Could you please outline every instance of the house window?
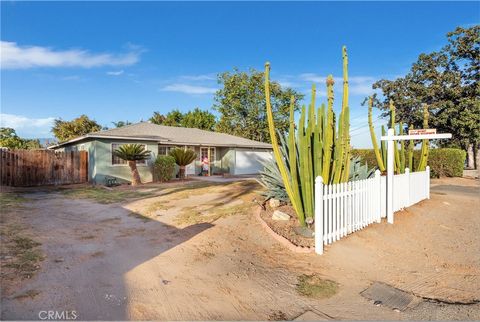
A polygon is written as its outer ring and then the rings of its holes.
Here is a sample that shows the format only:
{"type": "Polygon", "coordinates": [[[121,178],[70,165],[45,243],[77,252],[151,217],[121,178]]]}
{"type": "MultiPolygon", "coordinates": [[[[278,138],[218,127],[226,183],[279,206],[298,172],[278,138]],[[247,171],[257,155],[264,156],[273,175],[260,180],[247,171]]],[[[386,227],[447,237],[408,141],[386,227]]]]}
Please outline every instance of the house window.
{"type": "MultiPolygon", "coordinates": [[[[111,152],[112,160],[112,165],[123,165],[127,164],[127,161],[124,160],[114,155],[116,154],[112,153],[121,146],[125,144],[121,144],[113,143],[111,144],[111,148],[112,154],[111,152]]],[[[147,160],[142,160],[140,161],[136,161],[137,165],[146,165],[147,160]]],[[[144,148],[145,151],[147,148],[147,146],[145,145],[142,145],[144,148]]]]}
{"type": "MultiPolygon", "coordinates": [[[[201,147],[200,150],[200,154],[199,159],[201,162],[204,158],[208,158],[208,148],[206,147],[201,147]]],[[[215,149],[216,148],[212,147],[210,149],[210,157],[209,161],[211,165],[216,159],[215,156],[215,149]]]]}
{"type": "Polygon", "coordinates": [[[164,155],[164,156],[169,154],[170,150],[174,147],[168,146],[158,146],[158,155],[164,155]]]}

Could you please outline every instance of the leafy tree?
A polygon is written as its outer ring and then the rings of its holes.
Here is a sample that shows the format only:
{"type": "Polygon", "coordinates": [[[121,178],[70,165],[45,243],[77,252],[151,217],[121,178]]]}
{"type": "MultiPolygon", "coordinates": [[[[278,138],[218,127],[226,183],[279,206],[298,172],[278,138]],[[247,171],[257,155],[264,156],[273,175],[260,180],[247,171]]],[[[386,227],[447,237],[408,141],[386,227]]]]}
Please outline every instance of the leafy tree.
{"type": "Polygon", "coordinates": [[[193,150],[189,149],[177,148],[173,148],[175,149],[170,150],[169,155],[173,157],[174,158],[176,163],[179,167],[179,178],[182,179],[185,177],[185,167],[191,163],[195,160],[197,156],[195,152],[193,150]]]}
{"type": "Polygon", "coordinates": [[[149,118],[149,121],[154,124],[161,125],[163,124],[165,120],[165,116],[158,112],[154,112],[152,117],[149,118]]]}
{"type": "Polygon", "coordinates": [[[214,115],[208,111],[203,111],[196,107],[195,109],[184,114],[181,121],[181,126],[189,128],[195,128],[212,131],[214,130],[216,123],[216,119],[214,115]]]}
{"type": "Polygon", "coordinates": [[[0,147],[5,147],[11,149],[38,149],[42,148],[39,139],[25,139],[21,138],[17,135],[15,130],[12,128],[0,127],[0,147]]]}
{"type": "Polygon", "coordinates": [[[392,80],[380,80],[373,84],[373,89],[380,89],[384,97],[377,101],[377,107],[385,111],[384,116],[388,114],[389,101],[393,99],[397,112],[396,120],[421,128],[423,122],[421,103],[427,103],[429,108],[429,124],[440,132],[448,132],[453,134],[452,140],[439,141],[440,146],[450,146],[459,147],[466,150],[472,145],[476,150],[480,142],[480,104],[478,99],[480,92],[479,84],[480,80],[480,25],[469,28],[463,28],[459,27],[454,31],[447,34],[447,44],[440,51],[420,55],[408,74],[403,77],[392,80]]]}
{"type": "Polygon", "coordinates": [[[85,115],[81,115],[80,117],[76,118],[71,121],[65,121],[61,119],[55,119],[54,124],[52,131],[55,136],[60,142],[67,141],[76,137],[84,135],[89,133],[99,131],[103,129],[96,121],[92,120],[85,115]]]}
{"type": "Polygon", "coordinates": [[[197,128],[205,130],[214,130],[216,122],[215,114],[214,115],[208,111],[204,111],[198,108],[193,109],[195,110],[183,113],[177,109],[171,111],[165,115],[163,115],[158,112],[154,112],[153,116],[148,120],[155,124],[168,126],[172,126],[193,128],[197,128]]]}
{"type": "Polygon", "coordinates": [[[128,162],[132,175],[132,186],[141,184],[140,176],[136,165],[137,161],[142,161],[148,159],[150,155],[150,151],[146,150],[143,145],[139,144],[126,144],[122,145],[114,151],[114,155],[128,162]]]}
{"type": "Polygon", "coordinates": [[[177,109],[175,109],[166,114],[165,119],[162,125],[169,126],[181,126],[182,121],[184,116],[182,112],[181,112],[177,109]]]}
{"type": "MultiPolygon", "coordinates": [[[[264,73],[253,69],[248,72],[242,72],[236,69],[232,72],[227,72],[223,73],[218,76],[218,83],[224,87],[216,92],[214,108],[221,114],[220,119],[216,126],[217,131],[243,137],[254,140],[265,142],[270,142],[270,138],[266,113],[266,105],[264,87],[264,73]]],[[[289,126],[289,107],[291,96],[295,96],[295,110],[298,110],[299,101],[305,96],[289,88],[283,88],[276,82],[270,82],[272,107],[275,125],[280,132],[287,131],[289,126]]]]}
{"type": "Polygon", "coordinates": [[[132,123],[127,120],[128,121],[124,121],[112,122],[113,125],[117,128],[132,124],[132,123]]]}

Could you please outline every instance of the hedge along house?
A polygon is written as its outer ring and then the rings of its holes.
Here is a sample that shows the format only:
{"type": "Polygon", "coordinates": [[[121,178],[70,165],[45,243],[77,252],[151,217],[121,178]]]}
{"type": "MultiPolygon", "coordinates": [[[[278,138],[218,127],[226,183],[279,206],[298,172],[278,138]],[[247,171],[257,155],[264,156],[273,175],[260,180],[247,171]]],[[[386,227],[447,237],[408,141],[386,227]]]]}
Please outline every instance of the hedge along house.
{"type": "Polygon", "coordinates": [[[262,163],[272,157],[272,150],[270,144],[251,140],[231,135],[192,128],[175,127],[158,125],[146,122],[142,122],[113,129],[90,133],[56,145],[48,148],[60,151],[71,151],[86,150],[89,154],[89,182],[103,184],[106,176],[114,177],[121,181],[131,181],[131,172],[126,162],[113,155],[113,151],[123,144],[135,143],[144,145],[147,150],[151,151],[150,159],[136,163],[143,183],[153,181],[153,166],[157,155],[167,155],[170,149],[177,147],[185,147],[193,149],[197,155],[197,159],[186,167],[186,176],[199,175],[202,170],[202,160],[210,155],[210,174],[222,174],[241,175],[256,174],[263,169],[262,163]]]}

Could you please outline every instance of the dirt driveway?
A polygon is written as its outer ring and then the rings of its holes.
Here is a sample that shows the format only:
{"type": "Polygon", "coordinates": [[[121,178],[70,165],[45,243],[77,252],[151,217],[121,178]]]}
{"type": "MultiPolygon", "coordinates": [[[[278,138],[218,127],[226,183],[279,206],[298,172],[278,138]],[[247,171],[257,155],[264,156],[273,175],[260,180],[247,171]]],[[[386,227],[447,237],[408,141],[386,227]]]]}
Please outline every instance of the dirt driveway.
{"type": "Polygon", "coordinates": [[[179,186],[146,186],[139,192],[117,192],[77,189],[25,192],[20,194],[21,203],[13,209],[2,211],[2,225],[21,224],[39,245],[45,257],[32,279],[2,278],[2,319],[21,319],[36,320],[40,311],[75,311],[80,320],[241,320],[293,319],[306,311],[316,312],[316,318],[331,319],[480,319],[480,252],[479,181],[466,179],[449,179],[434,182],[432,189],[432,198],[396,215],[396,225],[375,224],[328,247],[324,256],[291,253],[270,237],[252,215],[259,187],[253,180],[221,184],[197,182],[179,186]],[[405,311],[397,312],[383,306],[377,306],[358,294],[375,281],[383,282],[416,295],[416,299],[405,311]],[[340,284],[338,291],[333,297],[320,300],[301,296],[296,289],[299,275],[317,273],[340,284]]]}

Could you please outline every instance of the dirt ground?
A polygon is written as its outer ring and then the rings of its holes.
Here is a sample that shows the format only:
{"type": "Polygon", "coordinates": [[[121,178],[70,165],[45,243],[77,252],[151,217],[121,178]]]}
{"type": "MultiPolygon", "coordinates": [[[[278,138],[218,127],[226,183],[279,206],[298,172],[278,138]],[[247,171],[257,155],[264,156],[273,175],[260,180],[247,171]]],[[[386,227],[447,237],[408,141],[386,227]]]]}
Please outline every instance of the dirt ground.
{"type": "Polygon", "coordinates": [[[220,184],[200,182],[171,185],[144,185],[139,193],[129,195],[127,191],[115,198],[102,191],[28,190],[18,194],[22,205],[2,212],[2,224],[21,224],[32,239],[40,243],[44,258],[37,273],[31,278],[2,279],[1,319],[38,320],[40,311],[75,311],[79,320],[247,320],[292,319],[307,311],[316,312],[316,318],[332,319],[369,320],[440,319],[471,320],[480,319],[480,215],[479,180],[457,178],[433,180],[431,198],[397,214],[393,226],[385,222],[374,224],[327,247],[324,255],[291,253],[267,234],[253,215],[259,187],[253,180],[220,184]],[[405,311],[398,312],[383,306],[377,306],[358,294],[375,281],[383,282],[413,294],[417,297],[405,311]],[[338,292],[330,298],[314,299],[300,295],[295,288],[300,276],[314,273],[338,283],[338,292]]]}

